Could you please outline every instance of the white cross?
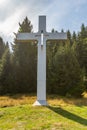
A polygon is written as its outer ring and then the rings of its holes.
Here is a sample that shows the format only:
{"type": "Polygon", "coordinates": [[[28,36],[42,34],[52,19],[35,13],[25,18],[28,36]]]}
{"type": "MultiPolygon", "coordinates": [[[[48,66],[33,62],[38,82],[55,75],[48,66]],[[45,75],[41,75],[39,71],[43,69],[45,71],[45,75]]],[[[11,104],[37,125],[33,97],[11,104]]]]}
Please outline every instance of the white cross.
{"type": "Polygon", "coordinates": [[[46,100],[46,41],[49,40],[63,40],[65,39],[66,41],[67,37],[67,34],[62,32],[63,33],[50,33],[46,32],[46,16],[39,16],[39,26],[38,26],[39,28],[37,33],[18,33],[17,36],[17,42],[33,41],[35,40],[36,41],[37,39],[38,43],[38,53],[37,68],[37,99],[35,103],[32,105],[46,105],[44,106],[48,105],[48,104],[46,100]]]}

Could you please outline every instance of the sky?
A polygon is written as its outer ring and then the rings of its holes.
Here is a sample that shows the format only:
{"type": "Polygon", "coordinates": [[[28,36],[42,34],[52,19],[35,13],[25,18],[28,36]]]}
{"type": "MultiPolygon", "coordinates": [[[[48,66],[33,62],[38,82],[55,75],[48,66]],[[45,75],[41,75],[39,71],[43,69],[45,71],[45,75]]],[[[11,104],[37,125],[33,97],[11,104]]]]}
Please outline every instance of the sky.
{"type": "Polygon", "coordinates": [[[46,15],[47,23],[47,30],[49,33],[52,29],[53,28],[59,32],[62,30],[60,29],[64,29],[64,31],[67,31],[69,29],[71,32],[76,31],[76,32],[80,31],[80,28],[83,22],[87,27],[87,0],[0,0],[0,35],[3,39],[4,41],[13,42],[14,36],[14,32],[17,33],[19,26],[19,22],[22,23],[22,22],[27,15],[28,18],[31,22],[33,26],[33,31],[36,32],[38,31],[38,16],[41,15],[46,15]]]}

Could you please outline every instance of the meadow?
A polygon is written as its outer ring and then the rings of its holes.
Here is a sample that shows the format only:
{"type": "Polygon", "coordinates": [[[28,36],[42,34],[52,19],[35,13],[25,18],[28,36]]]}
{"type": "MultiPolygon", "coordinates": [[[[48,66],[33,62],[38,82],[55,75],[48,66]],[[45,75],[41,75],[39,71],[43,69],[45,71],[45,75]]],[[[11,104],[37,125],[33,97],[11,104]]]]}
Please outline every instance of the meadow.
{"type": "Polygon", "coordinates": [[[36,97],[34,94],[28,95],[22,94],[18,94],[16,95],[10,95],[0,96],[0,130],[87,130],[87,94],[85,94],[84,98],[80,99],[70,98],[61,97],[56,95],[49,95],[47,96],[47,100],[49,104],[49,106],[45,107],[40,106],[38,107],[32,106],[32,105],[36,99],[36,97]]]}

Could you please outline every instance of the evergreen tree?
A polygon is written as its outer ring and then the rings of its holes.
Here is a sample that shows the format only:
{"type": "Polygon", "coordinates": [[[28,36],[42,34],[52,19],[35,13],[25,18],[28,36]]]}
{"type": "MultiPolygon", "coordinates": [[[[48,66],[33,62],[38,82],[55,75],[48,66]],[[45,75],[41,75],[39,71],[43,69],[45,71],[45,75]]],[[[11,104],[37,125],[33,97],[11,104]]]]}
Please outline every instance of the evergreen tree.
{"type": "Polygon", "coordinates": [[[18,32],[31,32],[33,28],[33,27],[30,20],[26,17],[22,23],[19,23],[19,28],[18,32]]]}
{"type": "Polygon", "coordinates": [[[67,38],[70,44],[71,46],[72,44],[72,36],[70,30],[68,30],[67,33],[67,38]]]}
{"type": "Polygon", "coordinates": [[[75,31],[74,31],[72,36],[72,40],[73,42],[76,41],[77,37],[75,31]]]}
{"type": "Polygon", "coordinates": [[[67,37],[71,42],[71,34],[69,30],[67,32],[67,37]]]}
{"type": "Polygon", "coordinates": [[[0,94],[3,94],[8,92],[9,90],[10,77],[9,77],[11,73],[10,74],[11,70],[10,66],[11,68],[10,63],[10,53],[9,48],[7,48],[4,53],[1,60],[0,67],[0,83],[1,89],[0,94]]]}
{"type": "Polygon", "coordinates": [[[81,68],[86,70],[86,76],[87,74],[87,26],[86,28],[84,24],[82,24],[81,29],[81,30],[78,34],[78,38],[77,43],[75,49],[77,58],[79,62],[81,68]]]}
{"type": "MultiPolygon", "coordinates": [[[[26,92],[31,92],[36,91],[36,68],[37,64],[36,63],[36,51],[37,47],[34,43],[33,45],[32,42],[26,42],[25,40],[25,43],[17,43],[15,40],[15,45],[13,45],[13,62],[15,65],[15,78],[16,76],[15,81],[15,89],[16,87],[15,91],[18,92],[22,92],[22,93],[26,92]]],[[[28,32],[28,33],[32,32],[32,27],[31,23],[28,19],[27,16],[21,24],[19,22],[19,28],[18,32],[28,32]]]]}
{"type": "Polygon", "coordinates": [[[4,43],[2,38],[0,36],[0,59],[1,59],[3,54],[5,50],[5,43],[4,43]]]}
{"type": "Polygon", "coordinates": [[[10,81],[8,80],[7,80],[10,67],[9,65],[10,61],[8,61],[8,57],[10,57],[10,52],[9,50],[9,54],[6,53],[8,53],[7,49],[8,51],[9,49],[8,43],[4,43],[3,39],[0,37],[0,94],[2,94],[2,90],[4,90],[5,92],[4,86],[8,84],[6,83],[10,81]]]}
{"type": "Polygon", "coordinates": [[[61,30],[62,34],[64,31],[62,28],[61,30]]]}
{"type": "Polygon", "coordinates": [[[84,24],[81,25],[81,30],[78,34],[78,39],[81,40],[85,40],[83,39],[87,38],[87,26],[86,28],[84,24]]]}
{"type": "Polygon", "coordinates": [[[49,84],[47,90],[49,91],[47,92],[54,93],[61,95],[69,95],[78,97],[81,96],[82,92],[84,92],[83,79],[82,75],[82,71],[81,70],[78,62],[75,56],[73,51],[68,47],[60,46],[56,54],[53,59],[53,65],[50,70],[51,70],[49,78],[49,84]]]}
{"type": "Polygon", "coordinates": [[[87,39],[83,39],[85,40],[81,40],[77,42],[76,47],[75,49],[77,58],[79,62],[81,68],[84,69],[85,67],[86,73],[87,75],[87,39]]]}
{"type": "Polygon", "coordinates": [[[81,39],[84,39],[86,35],[85,25],[83,23],[81,27],[81,31],[80,36],[81,34],[81,39]]]}

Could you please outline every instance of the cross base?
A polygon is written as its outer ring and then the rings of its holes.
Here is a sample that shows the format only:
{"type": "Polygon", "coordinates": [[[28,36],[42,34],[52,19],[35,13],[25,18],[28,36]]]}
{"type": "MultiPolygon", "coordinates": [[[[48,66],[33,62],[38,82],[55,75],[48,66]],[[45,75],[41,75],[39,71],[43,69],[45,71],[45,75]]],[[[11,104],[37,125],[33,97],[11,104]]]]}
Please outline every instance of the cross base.
{"type": "Polygon", "coordinates": [[[35,106],[48,106],[48,104],[46,100],[36,100],[36,102],[32,105],[35,106]]]}

